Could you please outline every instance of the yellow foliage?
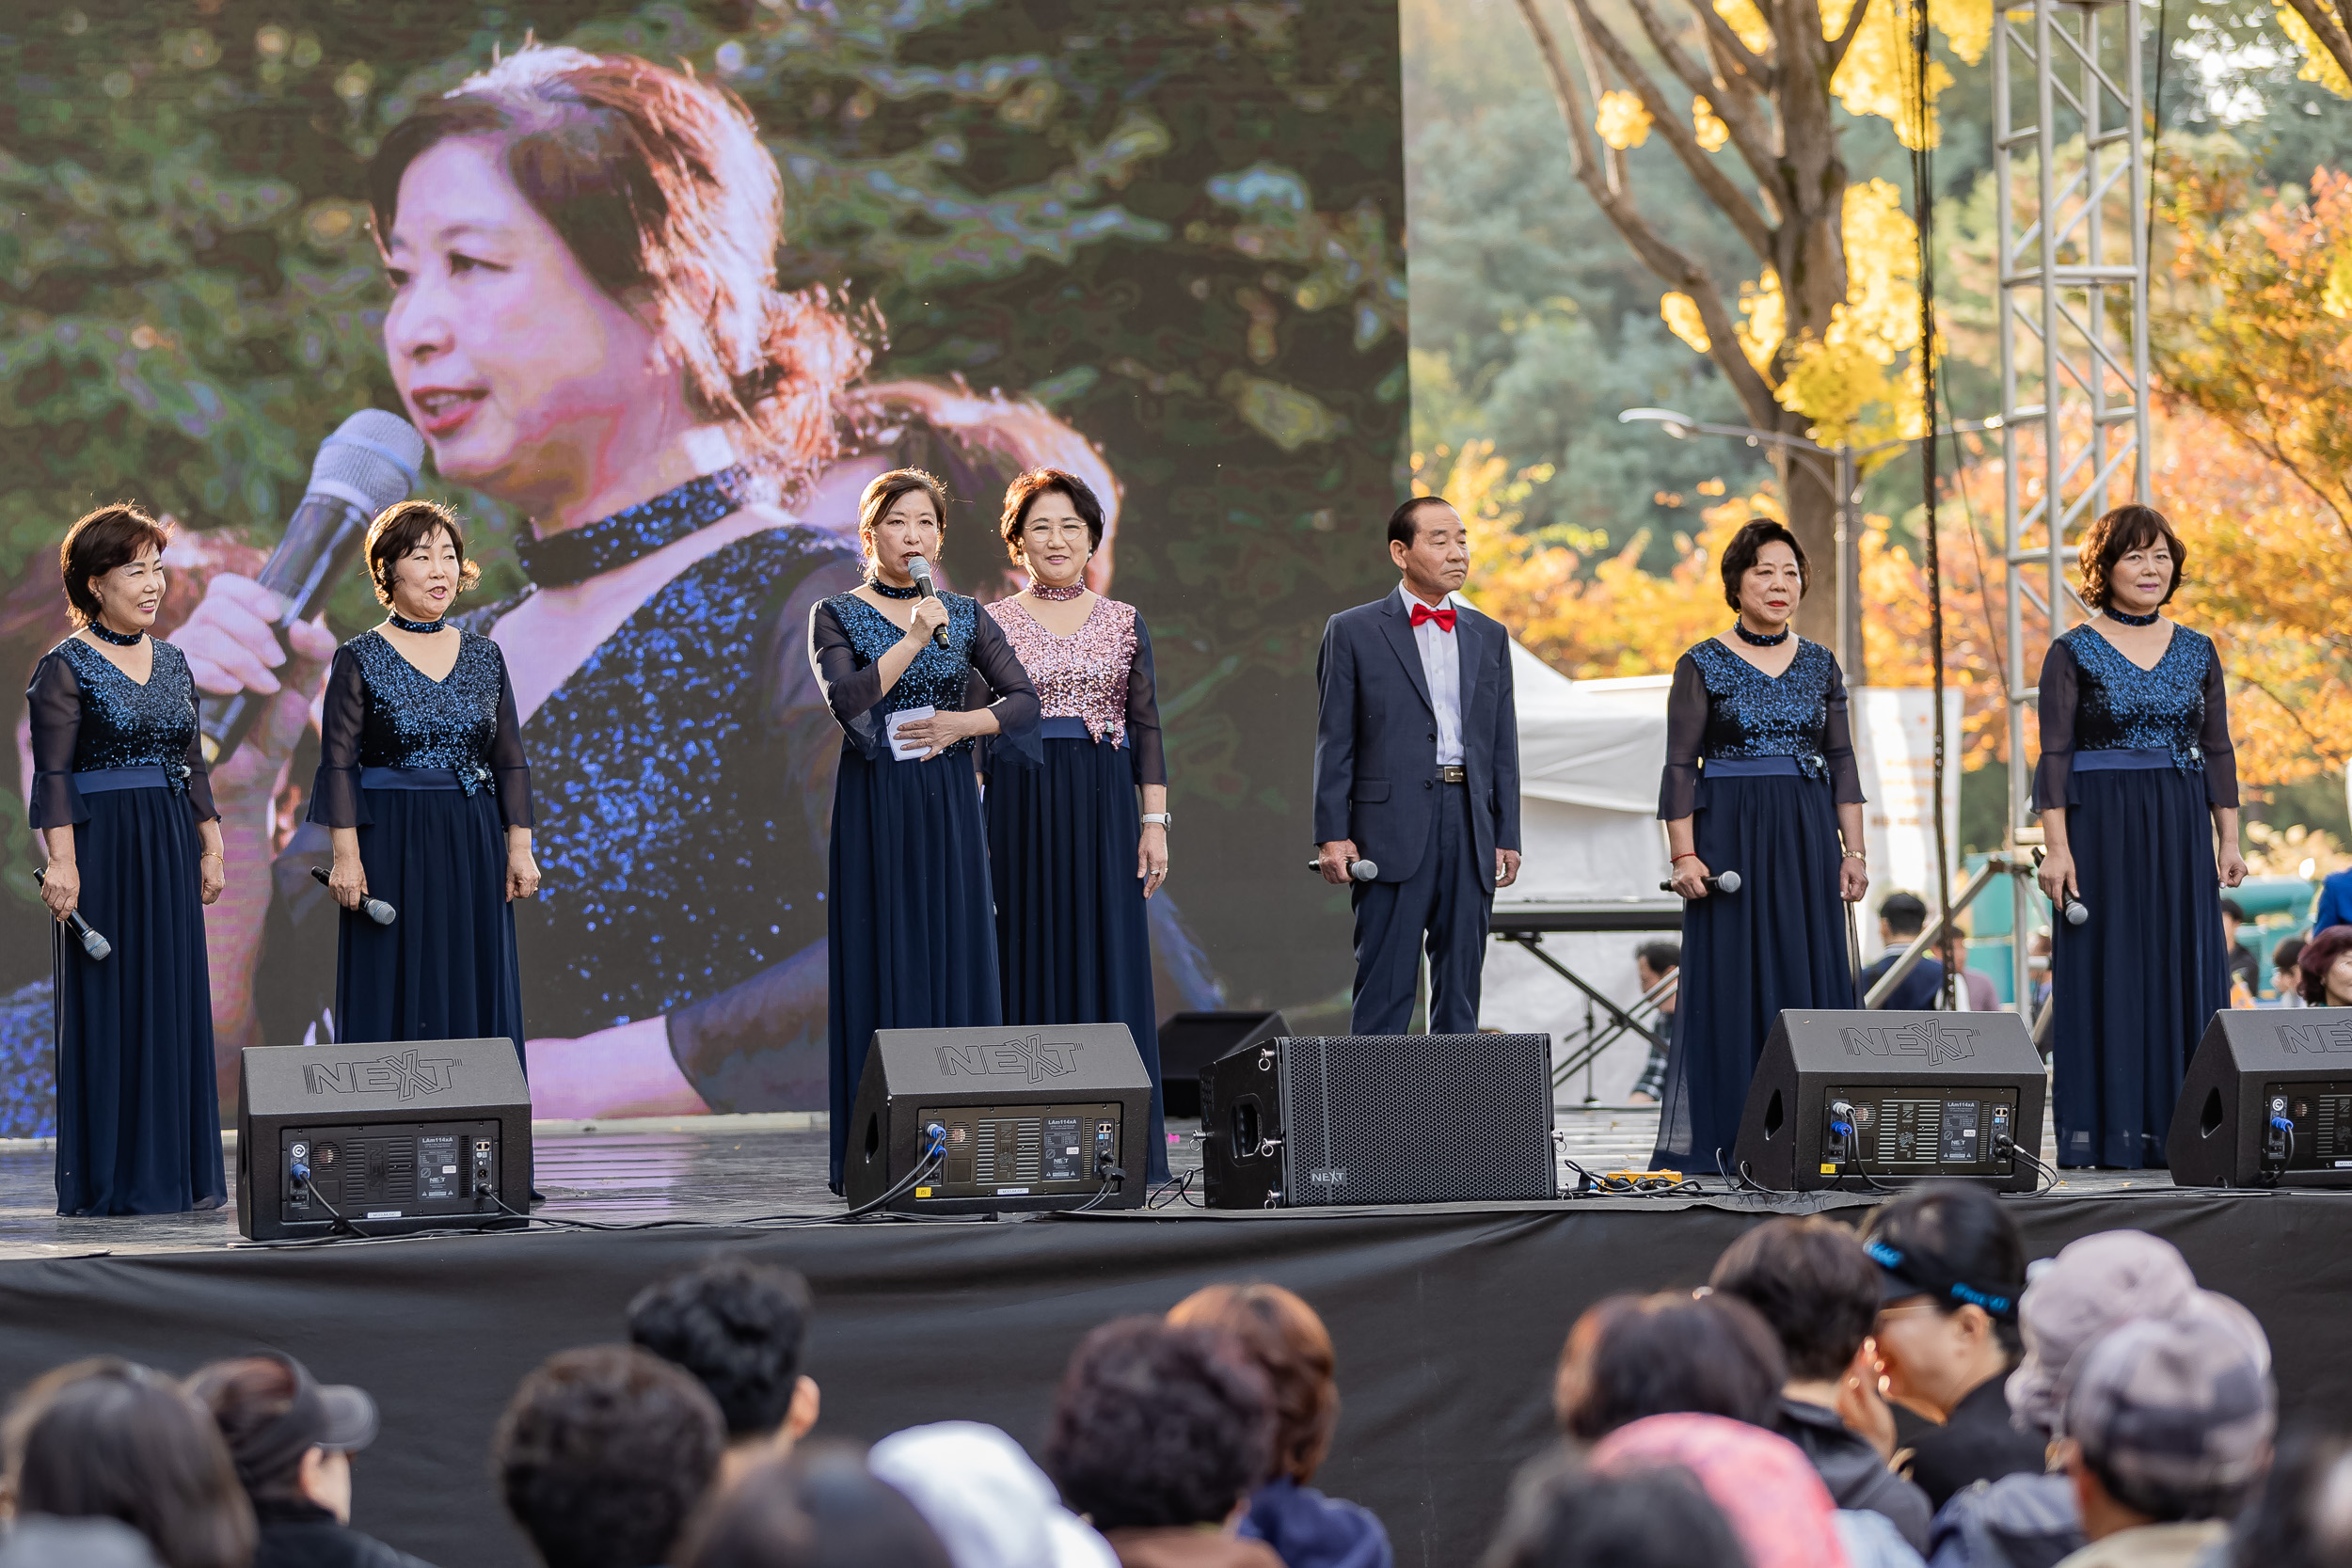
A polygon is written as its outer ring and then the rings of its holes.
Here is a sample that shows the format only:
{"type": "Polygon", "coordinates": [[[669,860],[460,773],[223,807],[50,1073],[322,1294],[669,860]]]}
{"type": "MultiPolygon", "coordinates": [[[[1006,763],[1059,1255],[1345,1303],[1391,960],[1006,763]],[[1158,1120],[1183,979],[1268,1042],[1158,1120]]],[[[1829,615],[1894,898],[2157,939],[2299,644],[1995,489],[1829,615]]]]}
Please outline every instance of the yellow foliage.
{"type": "Polygon", "coordinates": [[[1769,53],[1773,43],[1773,36],[1770,25],[1753,0],[1714,0],[1714,9],[1729,25],[1733,31],[1751,51],[1760,55],[1769,53]]]}
{"type": "MultiPolygon", "coordinates": [[[[1785,377],[1773,389],[1782,406],[1808,417],[1819,441],[1855,443],[1922,433],[1915,366],[1897,371],[1898,360],[1917,349],[1919,335],[1915,227],[1902,206],[1902,192],[1886,181],[1876,179],[1847,188],[1841,209],[1848,269],[1847,300],[1834,307],[1831,324],[1822,334],[1788,345],[1785,377]]],[[[1768,274],[1766,283],[1741,304],[1749,318],[1741,337],[1753,362],[1764,363],[1784,332],[1776,280],[1768,274]]]]}
{"type": "Polygon", "coordinates": [[[1636,94],[1624,90],[1610,90],[1599,97],[1595,129],[1610,146],[1621,151],[1639,147],[1646,142],[1654,119],[1636,94]]]}
{"type": "Polygon", "coordinates": [[[2318,84],[2338,97],[2352,98],[2352,80],[2348,80],[2342,66],[2315,36],[2305,18],[2289,4],[2277,0],[2273,8],[2280,28],[2302,54],[2303,62],[2298,72],[2298,79],[2318,84]]]}
{"type": "Polygon", "coordinates": [[[1760,372],[1770,365],[1787,335],[1786,304],[1776,271],[1767,267],[1759,280],[1741,284],[1740,306],[1742,321],[1737,331],[1742,353],[1760,372]]]}
{"type": "MultiPolygon", "coordinates": [[[[1935,146],[1941,137],[1934,105],[1943,91],[1953,84],[1951,73],[1940,62],[1930,59],[1927,75],[1928,125],[1919,127],[1911,77],[1915,68],[1908,14],[1886,0],[1874,1],[1832,83],[1832,90],[1850,112],[1890,119],[1903,147],[1935,146]]],[[[1852,0],[1824,0],[1821,9],[1825,37],[1840,35],[1851,9],[1852,0]]],[[[1985,24],[1989,34],[1989,6],[1985,24]]]]}
{"type": "Polygon", "coordinates": [[[1661,296],[1660,306],[1661,318],[1672,332],[1694,351],[1701,354],[1709,353],[1711,341],[1704,326],[1697,305],[1688,293],[1670,292],[1661,296]]]}
{"type": "Polygon", "coordinates": [[[1720,150],[1729,139],[1728,126],[1714,112],[1708,100],[1702,95],[1693,97],[1692,111],[1695,139],[1704,150],[1710,152],[1720,150]]]}
{"type": "Polygon", "coordinates": [[[1994,13],[1993,0],[1943,0],[1931,10],[1931,22],[1945,37],[1954,55],[1964,63],[1973,66],[1980,60],[1991,40],[1994,13]]]}

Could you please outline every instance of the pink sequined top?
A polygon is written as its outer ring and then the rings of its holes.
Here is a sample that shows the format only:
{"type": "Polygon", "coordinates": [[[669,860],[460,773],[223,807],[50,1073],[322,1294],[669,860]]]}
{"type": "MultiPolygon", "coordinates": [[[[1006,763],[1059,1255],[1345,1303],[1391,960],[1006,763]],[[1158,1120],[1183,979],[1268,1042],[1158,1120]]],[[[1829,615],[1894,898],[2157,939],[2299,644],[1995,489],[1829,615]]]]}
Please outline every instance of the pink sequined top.
{"type": "Polygon", "coordinates": [[[1099,597],[1079,630],[1066,638],[1048,631],[1016,599],[1000,599],[986,606],[1035,686],[1041,704],[1046,739],[1056,739],[1054,720],[1077,721],[1091,741],[1129,747],[1136,784],[1167,784],[1149,635],[1134,606],[1099,597]]]}

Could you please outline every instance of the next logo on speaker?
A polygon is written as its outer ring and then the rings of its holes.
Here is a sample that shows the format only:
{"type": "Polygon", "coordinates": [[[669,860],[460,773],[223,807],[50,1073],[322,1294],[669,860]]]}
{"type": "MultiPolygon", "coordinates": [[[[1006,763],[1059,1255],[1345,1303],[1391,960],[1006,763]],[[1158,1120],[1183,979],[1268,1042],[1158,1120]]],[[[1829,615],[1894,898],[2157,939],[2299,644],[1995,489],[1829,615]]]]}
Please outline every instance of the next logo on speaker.
{"type": "Polygon", "coordinates": [[[1076,1070],[1078,1053],[1085,1048],[1080,1043],[1046,1043],[1034,1034],[1025,1038],[1008,1040],[991,1045],[953,1046],[943,1045],[936,1048],[942,1075],[1018,1076],[1030,1084],[1068,1076],[1076,1070]]]}
{"type": "Polygon", "coordinates": [[[2339,1019],[2309,1023],[2282,1023],[2278,1026],[2278,1039],[2282,1050],[2291,1053],[2352,1053],[2352,1021],[2339,1019]]]}
{"type": "Polygon", "coordinates": [[[1887,1027],[1864,1029],[1846,1027],[1841,1031],[1846,1051],[1850,1056],[1874,1055],[1883,1058],[1920,1059],[1931,1065],[1964,1061],[1976,1055],[1976,1028],[1953,1024],[1932,1017],[1887,1027]]]}
{"type": "Polygon", "coordinates": [[[369,1062],[331,1064],[310,1063],[303,1068],[310,1094],[396,1093],[403,1101],[421,1094],[437,1094],[452,1089],[457,1058],[421,1058],[413,1047],[400,1055],[389,1055],[369,1062]]]}

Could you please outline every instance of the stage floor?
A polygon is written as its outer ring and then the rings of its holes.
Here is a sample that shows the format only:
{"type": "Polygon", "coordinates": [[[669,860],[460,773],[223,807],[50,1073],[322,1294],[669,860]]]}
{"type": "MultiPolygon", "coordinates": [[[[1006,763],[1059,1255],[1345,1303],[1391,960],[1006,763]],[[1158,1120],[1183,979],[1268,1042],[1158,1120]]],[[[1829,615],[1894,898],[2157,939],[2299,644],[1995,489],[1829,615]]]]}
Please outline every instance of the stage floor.
{"type": "MultiPolygon", "coordinates": [[[[829,1215],[843,1207],[824,1188],[827,1136],[821,1118],[803,1112],[580,1123],[534,1123],[537,1182],[548,1201],[536,1212],[544,1219],[627,1224],[655,1221],[738,1224],[766,1215],[829,1215]]],[[[45,1139],[0,1142],[0,1259],[162,1253],[240,1246],[232,1206],[206,1213],[123,1218],[66,1218],[55,1214],[54,1152],[45,1139]]],[[[1655,1108],[1561,1106],[1556,1115],[1571,1159],[1595,1173],[1645,1166],[1656,1136],[1655,1108]]],[[[2066,1173],[2058,1190],[2074,1196],[2170,1187],[2165,1173],[2066,1173]]],[[[1197,1180],[1187,1196],[1165,1191],[1156,1207],[1168,1218],[1186,1213],[1199,1196],[1197,1180]]],[[[1171,1166],[1180,1176],[1200,1164],[1190,1140],[1171,1150],[1171,1166]]],[[[2045,1132],[2043,1159],[2055,1160],[2055,1148],[2045,1132]]],[[[1178,1132],[1196,1132],[1198,1124],[1179,1124],[1178,1132]]]]}

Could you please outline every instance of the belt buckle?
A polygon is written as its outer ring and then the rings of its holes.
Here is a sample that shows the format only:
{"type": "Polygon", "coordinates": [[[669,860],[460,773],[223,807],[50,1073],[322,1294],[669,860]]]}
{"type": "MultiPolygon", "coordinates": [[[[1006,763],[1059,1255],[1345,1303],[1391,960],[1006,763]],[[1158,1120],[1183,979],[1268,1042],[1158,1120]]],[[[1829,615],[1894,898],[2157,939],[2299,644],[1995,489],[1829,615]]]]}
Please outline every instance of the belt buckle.
{"type": "Polygon", "coordinates": [[[1441,765],[1438,770],[1440,781],[1449,784],[1467,784],[1467,768],[1461,765],[1441,765]]]}

